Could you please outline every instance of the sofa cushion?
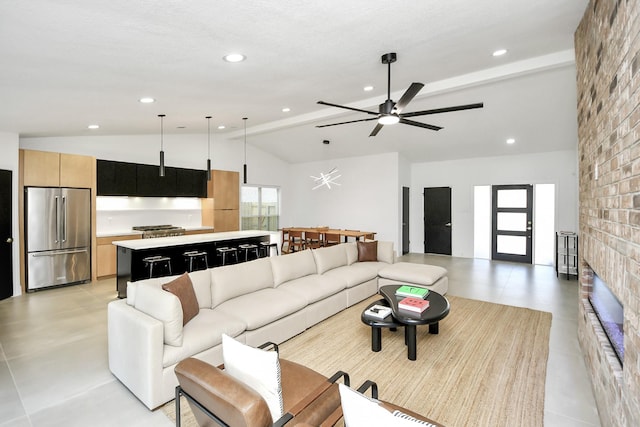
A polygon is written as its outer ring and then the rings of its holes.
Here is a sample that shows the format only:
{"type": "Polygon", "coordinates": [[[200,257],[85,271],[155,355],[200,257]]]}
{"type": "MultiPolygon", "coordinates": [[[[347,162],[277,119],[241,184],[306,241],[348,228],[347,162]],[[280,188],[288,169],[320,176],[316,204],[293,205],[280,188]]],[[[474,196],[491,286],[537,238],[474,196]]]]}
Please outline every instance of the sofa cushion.
{"type": "Polygon", "coordinates": [[[346,288],[351,288],[376,278],[377,276],[378,269],[385,265],[377,262],[373,263],[366,262],[368,263],[357,263],[350,266],[341,267],[327,272],[324,276],[332,280],[346,283],[346,288]]]}
{"type": "Polygon", "coordinates": [[[286,291],[304,298],[308,304],[314,303],[344,290],[346,286],[346,282],[340,278],[336,279],[327,277],[323,275],[316,274],[289,281],[279,286],[278,290],[286,291]]]}
{"type": "Polygon", "coordinates": [[[207,270],[201,270],[188,273],[192,283],[198,302],[200,308],[211,308],[211,273],[207,270]]]}
{"type": "Polygon", "coordinates": [[[236,297],[254,292],[263,289],[273,287],[273,279],[270,258],[263,258],[238,264],[213,268],[209,270],[211,275],[211,287],[212,303],[211,307],[213,308],[226,301],[236,297]]]}
{"type": "Polygon", "coordinates": [[[439,279],[447,274],[447,270],[438,266],[401,262],[386,267],[382,269],[377,274],[382,278],[393,280],[403,283],[414,284],[428,286],[432,285],[439,279]]]}
{"type": "Polygon", "coordinates": [[[194,290],[192,283],[188,274],[184,273],[176,279],[162,285],[162,289],[176,295],[180,301],[183,315],[183,326],[186,324],[198,314],[199,310],[198,302],[194,290]]]}
{"type": "Polygon", "coordinates": [[[169,345],[178,346],[182,346],[183,336],[183,317],[182,308],[179,300],[174,294],[164,291],[161,287],[156,284],[148,283],[141,283],[137,286],[135,302],[135,308],[140,311],[162,322],[163,324],[164,343],[169,345]]]}
{"type": "MultiPolygon", "coordinates": [[[[209,270],[201,270],[189,273],[190,278],[198,301],[199,308],[211,308],[211,282],[209,270]]],[[[135,301],[137,286],[142,283],[152,284],[159,287],[179,277],[178,275],[147,279],[134,282],[127,282],[127,295],[126,300],[128,305],[135,306],[135,301]]]]}
{"type": "Polygon", "coordinates": [[[377,241],[373,241],[363,242],[357,241],[358,258],[358,262],[373,262],[378,261],[377,256],[377,245],[378,247],[377,241]]]}
{"type": "Polygon", "coordinates": [[[221,345],[223,333],[233,337],[239,336],[244,332],[246,325],[244,321],[209,308],[200,310],[198,315],[183,327],[183,345],[178,347],[165,344],[162,359],[163,367],[168,367],[174,365],[182,360],[219,345],[221,345]]]}
{"type": "Polygon", "coordinates": [[[395,252],[393,246],[393,242],[383,241],[378,241],[377,256],[378,261],[387,263],[392,265],[395,261],[395,252]]]}
{"type": "Polygon", "coordinates": [[[278,420],[284,413],[281,383],[281,375],[278,355],[277,351],[267,351],[245,345],[224,334],[223,336],[223,358],[226,372],[230,375],[259,393],[266,402],[271,414],[272,420],[278,420]]]}
{"type": "Polygon", "coordinates": [[[243,320],[246,324],[246,330],[254,330],[266,325],[304,308],[307,304],[305,299],[295,294],[277,289],[270,288],[260,290],[228,300],[216,307],[215,310],[243,320]]]}
{"type": "Polygon", "coordinates": [[[277,286],[287,281],[317,273],[314,257],[311,250],[305,250],[281,256],[265,258],[270,261],[273,274],[273,283],[277,286]]]}
{"type": "Polygon", "coordinates": [[[347,265],[347,256],[345,246],[341,244],[317,249],[312,251],[317,268],[317,273],[322,274],[331,269],[347,265]]]}
{"type": "Polygon", "coordinates": [[[349,243],[344,243],[343,245],[347,254],[347,265],[350,265],[358,261],[358,256],[357,243],[355,242],[347,242],[349,243]]]}
{"type": "Polygon", "coordinates": [[[174,275],[172,276],[168,276],[156,278],[146,279],[138,281],[132,282],[127,281],[127,294],[126,298],[127,304],[131,306],[135,306],[136,295],[137,288],[139,284],[143,283],[152,284],[158,287],[160,287],[165,283],[169,282],[179,277],[181,275],[174,275]]]}

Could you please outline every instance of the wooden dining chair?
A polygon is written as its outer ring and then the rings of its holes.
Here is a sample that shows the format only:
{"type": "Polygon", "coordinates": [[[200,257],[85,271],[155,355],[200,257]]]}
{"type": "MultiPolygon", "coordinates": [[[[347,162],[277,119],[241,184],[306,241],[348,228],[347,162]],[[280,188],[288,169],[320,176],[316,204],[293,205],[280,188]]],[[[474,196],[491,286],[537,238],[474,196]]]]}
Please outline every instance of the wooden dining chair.
{"type": "Polygon", "coordinates": [[[306,231],[304,234],[304,238],[305,248],[309,248],[314,249],[318,248],[322,246],[322,233],[318,232],[306,231]]]}
{"type": "Polygon", "coordinates": [[[340,243],[340,238],[341,238],[340,234],[334,233],[324,233],[323,236],[323,246],[331,246],[336,245],[340,243]]]}
{"type": "Polygon", "coordinates": [[[290,230],[288,233],[289,237],[288,242],[288,247],[289,253],[304,250],[306,247],[305,243],[304,234],[302,231],[296,231],[290,230]]]}

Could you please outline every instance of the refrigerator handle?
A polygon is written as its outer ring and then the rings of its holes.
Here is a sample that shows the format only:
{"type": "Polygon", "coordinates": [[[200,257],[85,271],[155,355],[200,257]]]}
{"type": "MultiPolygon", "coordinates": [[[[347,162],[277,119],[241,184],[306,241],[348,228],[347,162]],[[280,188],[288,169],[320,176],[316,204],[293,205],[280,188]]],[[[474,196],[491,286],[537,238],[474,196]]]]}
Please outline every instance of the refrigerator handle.
{"type": "Polygon", "coordinates": [[[67,211],[66,200],[66,196],[62,196],[62,225],[61,223],[62,231],[62,242],[66,242],[67,238],[67,211]]]}
{"type": "Polygon", "coordinates": [[[60,238],[59,233],[60,235],[60,228],[59,223],[60,225],[59,218],[59,197],[55,195],[55,223],[56,227],[55,236],[55,243],[59,243],[60,238]]]}

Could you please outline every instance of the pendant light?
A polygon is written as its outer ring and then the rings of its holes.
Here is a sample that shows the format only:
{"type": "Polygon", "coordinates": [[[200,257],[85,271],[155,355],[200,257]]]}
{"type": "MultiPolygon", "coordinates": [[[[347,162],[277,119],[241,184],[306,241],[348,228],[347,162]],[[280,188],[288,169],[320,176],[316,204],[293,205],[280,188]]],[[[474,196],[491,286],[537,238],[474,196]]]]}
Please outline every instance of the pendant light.
{"type": "Polygon", "coordinates": [[[165,174],[164,153],[163,148],[163,120],[165,116],[164,114],[161,114],[157,116],[160,117],[161,125],[160,129],[161,141],[160,159],[159,166],[159,176],[164,178],[165,174]]]}
{"type": "Polygon", "coordinates": [[[210,122],[211,116],[206,116],[205,118],[207,119],[208,123],[208,150],[207,167],[206,172],[207,170],[207,181],[211,181],[211,150],[210,135],[211,137],[210,128],[210,122]]]}
{"type": "Polygon", "coordinates": [[[243,118],[244,124],[244,160],[243,171],[244,173],[243,178],[244,184],[247,184],[247,176],[246,147],[246,123],[247,117],[243,118]]]}

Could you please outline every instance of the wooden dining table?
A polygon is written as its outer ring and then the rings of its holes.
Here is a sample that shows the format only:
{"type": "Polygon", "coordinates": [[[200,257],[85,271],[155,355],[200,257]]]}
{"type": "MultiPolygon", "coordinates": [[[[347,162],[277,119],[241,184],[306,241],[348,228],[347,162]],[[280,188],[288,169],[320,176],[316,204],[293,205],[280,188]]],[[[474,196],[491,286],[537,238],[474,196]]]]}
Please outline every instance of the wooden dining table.
{"type": "Polygon", "coordinates": [[[326,234],[336,234],[344,237],[344,241],[347,242],[349,238],[353,238],[357,241],[366,236],[375,236],[376,232],[353,230],[335,229],[324,227],[285,227],[281,229],[283,238],[283,243],[285,240],[285,236],[289,231],[310,232],[326,234]]]}

